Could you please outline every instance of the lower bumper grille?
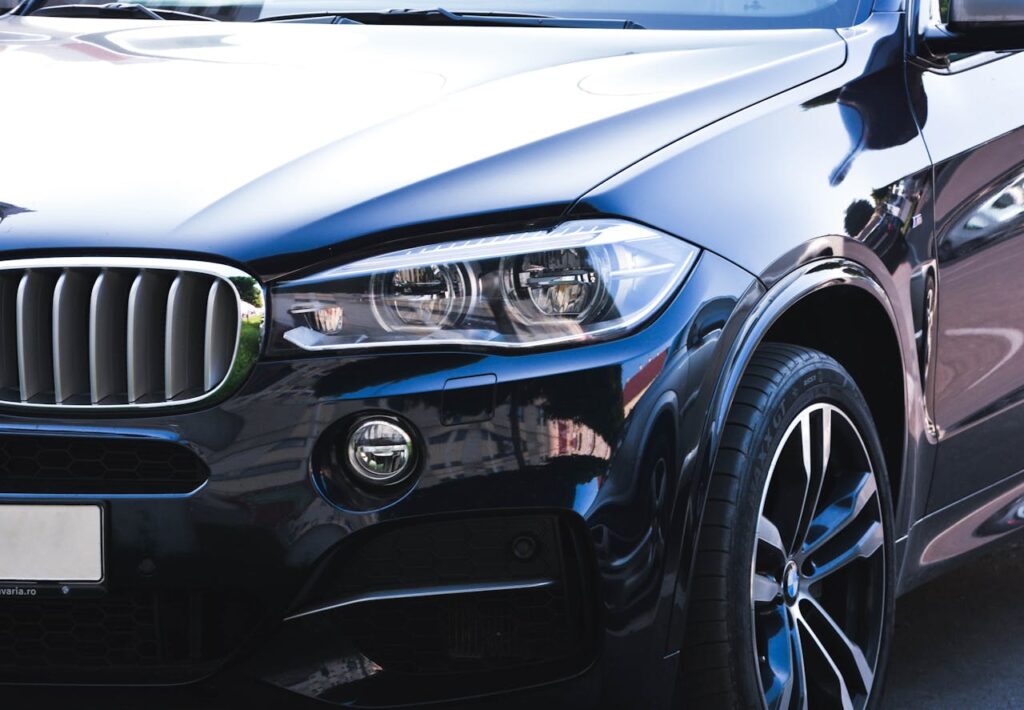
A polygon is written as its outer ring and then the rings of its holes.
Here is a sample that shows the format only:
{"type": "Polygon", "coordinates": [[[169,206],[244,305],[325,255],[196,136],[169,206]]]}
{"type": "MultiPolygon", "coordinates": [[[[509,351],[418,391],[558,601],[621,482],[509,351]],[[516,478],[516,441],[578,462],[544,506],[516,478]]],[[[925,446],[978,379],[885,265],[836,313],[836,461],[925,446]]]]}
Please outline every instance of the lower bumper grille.
{"type": "Polygon", "coordinates": [[[158,440],[7,434],[0,436],[0,493],[133,494],[185,493],[194,490],[207,480],[209,473],[207,466],[195,453],[176,443],[158,440]]]}
{"type": "Polygon", "coordinates": [[[574,609],[563,586],[554,586],[543,588],[454,596],[438,599],[414,599],[390,601],[351,607],[336,616],[337,626],[366,657],[392,673],[429,678],[441,674],[477,674],[514,669],[523,674],[579,656],[584,638],[579,610],[574,609]]]}
{"type": "Polygon", "coordinates": [[[230,603],[219,595],[196,592],[160,593],[137,592],[129,594],[112,594],[97,598],[5,598],[0,601],[0,682],[88,683],[131,682],[136,673],[140,682],[172,682],[197,677],[236,647],[252,624],[254,605],[232,599],[230,603]]]}
{"type": "Polygon", "coordinates": [[[165,660],[158,628],[158,617],[155,600],[145,595],[134,595],[129,597],[77,600],[5,601],[0,610],[0,669],[8,670],[66,668],[104,669],[155,665],[165,660]]]}
{"type": "Polygon", "coordinates": [[[374,707],[401,705],[413,697],[419,702],[440,702],[533,686],[574,676],[591,664],[596,654],[597,606],[592,553],[581,518],[564,514],[495,512],[404,521],[382,525],[352,536],[324,563],[296,613],[287,621],[262,663],[269,681],[328,702],[374,707]],[[320,679],[320,668],[338,667],[339,671],[320,679]]]}

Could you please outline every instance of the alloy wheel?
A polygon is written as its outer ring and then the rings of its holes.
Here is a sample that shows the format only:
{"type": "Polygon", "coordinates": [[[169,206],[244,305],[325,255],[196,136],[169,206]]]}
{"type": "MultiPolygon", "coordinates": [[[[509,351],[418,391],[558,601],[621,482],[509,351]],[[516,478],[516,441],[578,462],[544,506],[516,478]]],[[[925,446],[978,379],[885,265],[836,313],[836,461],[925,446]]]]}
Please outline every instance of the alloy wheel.
{"type": "Polygon", "coordinates": [[[819,402],[801,411],[785,432],[775,452],[762,494],[751,568],[751,605],[754,652],[762,695],[768,710],[783,710],[831,708],[858,709],[865,707],[872,690],[880,652],[885,614],[885,532],[876,476],[865,443],[850,418],[834,405],[819,402]]]}

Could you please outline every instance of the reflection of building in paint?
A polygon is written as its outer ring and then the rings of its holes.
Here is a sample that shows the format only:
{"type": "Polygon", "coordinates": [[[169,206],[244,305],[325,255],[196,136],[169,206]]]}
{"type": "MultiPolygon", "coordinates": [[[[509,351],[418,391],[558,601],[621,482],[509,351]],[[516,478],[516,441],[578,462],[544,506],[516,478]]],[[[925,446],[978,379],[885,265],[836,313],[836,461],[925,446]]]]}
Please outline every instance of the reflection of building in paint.
{"type": "Polygon", "coordinates": [[[497,473],[545,466],[554,460],[577,457],[603,461],[611,460],[612,450],[607,440],[588,424],[563,417],[551,417],[544,406],[544,400],[540,399],[513,407],[507,402],[497,405],[494,419],[486,426],[439,428],[426,434],[427,442],[435,453],[430,463],[429,474],[420,483],[420,487],[429,487],[454,479],[479,475],[484,472],[497,473]]]}
{"type": "Polygon", "coordinates": [[[646,363],[633,375],[627,380],[623,387],[624,415],[628,416],[643,395],[661,372],[667,358],[667,351],[663,351],[646,363]]]}
{"type": "Polygon", "coordinates": [[[611,447],[600,435],[587,425],[569,420],[561,419],[547,421],[547,427],[549,439],[549,456],[553,458],[563,456],[587,456],[607,460],[611,455],[611,447]]]}
{"type": "Polygon", "coordinates": [[[521,438],[523,460],[528,465],[542,465],[555,458],[578,456],[585,456],[603,460],[610,460],[612,451],[609,444],[594,428],[585,423],[562,417],[552,417],[541,402],[537,402],[532,406],[521,407],[517,413],[519,420],[519,434],[521,438]]]}

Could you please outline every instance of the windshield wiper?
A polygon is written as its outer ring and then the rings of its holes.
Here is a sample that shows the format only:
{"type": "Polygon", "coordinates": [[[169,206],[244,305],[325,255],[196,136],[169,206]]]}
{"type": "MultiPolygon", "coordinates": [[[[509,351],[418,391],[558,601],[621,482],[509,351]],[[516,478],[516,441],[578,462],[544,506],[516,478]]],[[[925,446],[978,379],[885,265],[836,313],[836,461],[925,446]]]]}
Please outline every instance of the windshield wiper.
{"type": "Polygon", "coordinates": [[[84,18],[121,18],[134,19],[218,21],[214,18],[182,11],[158,8],[151,8],[141,4],[125,2],[112,2],[104,4],[69,4],[37,7],[31,2],[13,14],[24,15],[49,16],[84,18]]]}
{"type": "Polygon", "coordinates": [[[421,10],[399,9],[380,11],[323,11],[277,15],[258,18],[255,22],[281,22],[330,21],[336,24],[407,25],[519,26],[528,27],[639,29],[645,29],[631,20],[576,18],[528,14],[488,12],[455,12],[442,8],[421,10]]]}

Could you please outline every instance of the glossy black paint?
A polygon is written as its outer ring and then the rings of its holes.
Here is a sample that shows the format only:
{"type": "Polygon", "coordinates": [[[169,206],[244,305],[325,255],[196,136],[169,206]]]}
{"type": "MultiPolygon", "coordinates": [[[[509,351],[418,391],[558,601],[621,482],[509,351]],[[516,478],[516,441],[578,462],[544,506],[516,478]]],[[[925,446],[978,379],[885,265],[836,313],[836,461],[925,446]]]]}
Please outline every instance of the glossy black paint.
{"type": "Polygon", "coordinates": [[[8,164],[21,166],[21,178],[3,181],[4,200],[22,208],[0,223],[0,236],[11,250],[169,249],[241,263],[267,280],[380,250],[383,242],[404,238],[436,240],[440,232],[456,229],[487,230],[558,218],[577,198],[610,175],[704,125],[842,64],[846,48],[831,30],[740,32],[616,32],[607,30],[348,26],[337,26],[197,23],[182,26],[184,47],[169,46],[161,28],[140,21],[89,21],[90,32],[79,31],[80,21],[62,18],[8,17],[0,35],[14,92],[48,84],[34,121],[21,121],[22,141],[8,146],[8,164]],[[171,143],[148,141],[150,135],[170,133],[195,116],[157,85],[146,82],[153,68],[173,74],[218,121],[234,130],[201,132],[171,143]],[[60,107],[82,91],[83,82],[90,87],[82,100],[106,109],[78,131],[61,132],[60,107]],[[272,66],[278,95],[266,102],[266,78],[252,68],[253,56],[272,66]],[[81,219],[101,205],[121,213],[117,221],[81,219]],[[50,155],[69,165],[57,180],[41,168],[50,155]],[[145,150],[112,153],[105,147],[121,140],[147,146],[145,150]],[[202,168],[205,179],[183,182],[176,176],[202,168]],[[90,82],[98,66],[109,81],[90,82]],[[120,89],[134,84],[131,97],[120,89]]]}
{"type": "MultiPolygon", "coordinates": [[[[948,63],[917,44],[918,23],[897,0],[890,0],[857,28],[801,39],[799,58],[776,46],[741,63],[750,73],[682,86],[679,77],[694,68],[672,53],[680,41],[670,32],[647,36],[548,30],[431,29],[435,40],[464,42],[452,56],[427,42],[405,59],[447,70],[497,36],[503,51],[478,75],[449,79],[463,92],[419,113],[361,118],[381,122],[365,132],[318,123],[315,147],[282,130],[274,137],[294,142],[240,177],[222,171],[251,147],[260,119],[246,141],[206,144],[182,160],[209,160],[213,179],[178,186],[183,171],[135,176],[117,146],[82,154],[76,137],[60,145],[87,159],[110,153],[114,166],[74,195],[1,169],[0,245],[5,255],[91,251],[185,253],[241,265],[268,282],[402,244],[595,215],[621,216],[664,230],[703,247],[698,264],[670,305],[647,328],[619,341],[523,355],[427,351],[261,361],[238,394],[210,409],[154,416],[57,419],[11,411],[0,413],[0,430],[171,438],[189,447],[211,466],[210,482],[191,494],[98,496],[111,511],[108,587],[167,588],[186,581],[252,598],[257,623],[235,662],[243,668],[277,631],[320,560],[354,532],[418,516],[502,509],[552,510],[576,516],[591,535],[601,601],[601,637],[595,663],[576,677],[505,700],[515,707],[535,697],[601,703],[608,707],[667,707],[673,698],[692,552],[720,430],[744,366],[760,342],[782,333],[837,350],[836,357],[860,367],[876,420],[897,423],[882,433],[896,500],[902,590],[1015,530],[1024,466],[1015,435],[1024,424],[1019,273],[1024,265],[1024,211],[992,221],[994,203],[1017,199],[1024,170],[1024,57],[980,54],[948,63]],[[386,495],[367,496],[315,475],[317,446],[364,412],[387,412],[413,424],[422,442],[422,473],[415,484],[386,495]],[[593,60],[610,94],[647,80],[645,97],[576,104],[565,93],[582,78],[561,64],[593,60]],[[466,135],[474,120],[501,127],[524,121],[523,96],[542,89],[559,102],[560,117],[534,121],[512,136],[466,135]],[[884,324],[888,340],[838,343],[827,334],[870,314],[884,324]],[[653,437],[672,436],[674,461],[663,481],[638,467],[653,437]],[[352,178],[349,167],[399,156],[405,165],[352,178]],[[787,323],[798,304],[812,302],[824,320],[787,323]],[[528,47],[535,54],[526,64],[506,65],[528,47]],[[864,314],[828,308],[836,303],[863,305],[864,314]],[[536,84],[514,74],[531,70],[545,75],[536,84]],[[871,380],[894,370],[899,382],[871,380]]],[[[56,60],[67,73],[95,63],[126,79],[150,64],[178,66],[143,23],[99,22],[83,33],[76,21],[0,19],[0,71],[7,52],[56,60]]],[[[262,52],[281,31],[295,44],[347,30],[385,57],[422,37],[423,28],[265,27],[243,32],[262,52]]],[[[231,30],[189,27],[181,31],[211,54],[180,62],[189,73],[201,59],[224,80],[240,81],[231,30]]],[[[262,655],[253,671],[314,696],[344,690],[345,677],[333,678],[316,693],[295,680],[320,670],[297,654],[292,667],[268,668],[262,655]]],[[[26,147],[12,154],[57,166],[68,156],[26,147]]],[[[52,500],[61,496],[0,494],[0,500],[52,500]]],[[[118,79],[94,90],[115,95],[118,79]]],[[[313,658],[335,654],[328,642],[313,658]]]]}
{"type": "MultiPolygon", "coordinates": [[[[924,350],[931,338],[920,336],[925,282],[935,271],[932,237],[932,178],[928,150],[915,122],[913,101],[922,101],[923,91],[904,79],[905,17],[899,13],[877,13],[848,38],[848,62],[836,72],[807,83],[681,141],[609,181],[584,198],[576,208],[579,213],[629,213],[644,222],[682,236],[709,235],[702,243],[757,275],[771,293],[784,291],[802,268],[824,259],[846,258],[867,274],[866,284],[883,303],[899,346],[904,391],[905,435],[897,444],[889,466],[903,462],[905,485],[899,496],[897,540],[907,533],[927,492],[933,443],[924,397],[926,384],[921,364],[932,356],[924,350]]],[[[799,291],[783,299],[791,304],[806,294],[799,291]]],[[[829,280],[844,280],[841,268],[829,280]]]]}
{"type": "Polygon", "coordinates": [[[1019,405],[1024,389],[1024,368],[1016,355],[1024,321],[1012,305],[1019,296],[1017,276],[1024,265],[1024,217],[1021,213],[1020,183],[1024,178],[1024,128],[1019,123],[1021,108],[1006,97],[1024,87],[1024,56],[991,56],[980,66],[967,58],[954,62],[949,73],[928,72],[925,77],[932,119],[923,129],[936,163],[936,217],[941,309],[935,384],[935,417],[941,443],[928,509],[933,511],[1024,469],[1024,460],[1014,447],[992,446],[993,442],[1012,435],[1024,421],[1019,405]],[[967,130],[955,130],[963,123],[949,121],[947,107],[960,100],[990,108],[967,130]],[[964,476],[968,460],[972,475],[964,476]]]}

